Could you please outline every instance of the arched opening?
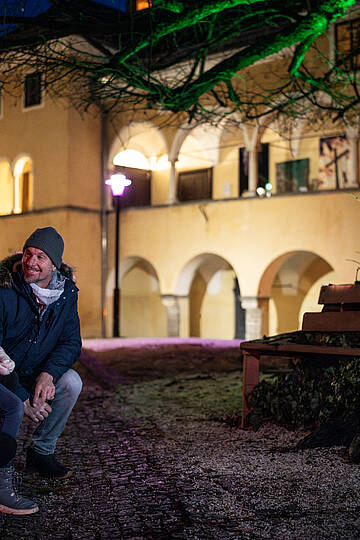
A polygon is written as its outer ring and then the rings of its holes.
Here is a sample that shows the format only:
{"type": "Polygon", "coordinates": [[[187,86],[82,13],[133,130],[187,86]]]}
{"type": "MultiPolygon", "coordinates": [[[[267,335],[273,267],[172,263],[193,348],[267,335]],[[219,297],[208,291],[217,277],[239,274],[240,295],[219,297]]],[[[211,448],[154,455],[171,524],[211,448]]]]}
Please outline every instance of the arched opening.
{"type": "MultiPolygon", "coordinates": [[[[120,332],[122,337],[167,337],[167,319],[166,310],[162,303],[160,294],[159,281],[155,270],[149,262],[143,259],[134,257],[122,262],[120,270],[120,288],[121,292],[120,311],[120,332]]],[[[113,274],[108,279],[108,298],[112,300],[113,274]]]]}
{"type": "Polygon", "coordinates": [[[115,155],[113,159],[113,164],[117,166],[127,167],[132,168],[136,168],[148,170],[152,168],[151,167],[149,161],[141,152],[137,150],[129,149],[122,151],[115,155]]]}
{"type": "Polygon", "coordinates": [[[14,187],[13,178],[9,162],[6,160],[1,160],[0,163],[0,215],[5,215],[13,213],[14,203],[14,187]]]}
{"type": "Polygon", "coordinates": [[[301,328],[303,313],[307,311],[321,311],[318,301],[320,286],[329,282],[333,277],[333,269],[330,264],[321,257],[309,251],[293,251],[285,254],[277,258],[268,266],[263,275],[260,283],[259,294],[263,304],[263,330],[265,334],[273,335],[286,332],[295,331],[301,328]]]}
{"type": "Polygon", "coordinates": [[[173,151],[178,147],[178,151],[176,155],[177,185],[177,196],[180,201],[211,199],[213,195],[213,167],[219,162],[219,140],[221,132],[209,126],[199,126],[187,133],[185,130],[179,130],[178,136],[174,142],[173,151]]]}
{"type": "Polygon", "coordinates": [[[16,161],[14,168],[14,204],[13,213],[20,213],[27,212],[32,209],[33,199],[33,171],[32,173],[33,166],[31,158],[27,156],[23,156],[16,161]]]}
{"type": "Polygon", "coordinates": [[[139,122],[123,128],[115,139],[110,150],[110,159],[108,165],[109,171],[115,169],[131,179],[132,184],[122,198],[122,206],[147,206],[161,199],[166,200],[168,188],[168,173],[170,165],[167,158],[167,147],[162,134],[156,127],[148,123],[139,122]]]}
{"type": "Polygon", "coordinates": [[[177,294],[189,296],[188,321],[189,333],[190,337],[202,337],[218,339],[232,339],[236,337],[243,337],[245,330],[245,321],[241,314],[243,310],[241,310],[239,286],[236,275],[231,265],[223,258],[214,254],[203,254],[191,260],[183,269],[179,277],[177,285],[177,294]]]}

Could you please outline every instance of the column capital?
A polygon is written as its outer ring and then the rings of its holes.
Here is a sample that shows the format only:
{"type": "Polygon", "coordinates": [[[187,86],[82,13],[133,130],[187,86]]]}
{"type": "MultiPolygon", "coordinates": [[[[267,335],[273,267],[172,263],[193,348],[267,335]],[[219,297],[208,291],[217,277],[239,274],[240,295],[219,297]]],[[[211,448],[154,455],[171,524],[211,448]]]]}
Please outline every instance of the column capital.
{"type": "Polygon", "coordinates": [[[241,304],[244,309],[254,309],[258,308],[258,297],[245,296],[241,296],[241,304]]]}
{"type": "Polygon", "coordinates": [[[359,126],[349,125],[346,128],[346,134],[349,139],[355,139],[359,138],[359,126]]]}
{"type": "Polygon", "coordinates": [[[162,294],[161,296],[161,300],[164,306],[167,307],[173,307],[177,305],[178,303],[178,297],[177,295],[169,294],[162,294]]]}
{"type": "Polygon", "coordinates": [[[245,312],[245,339],[250,340],[257,339],[261,337],[262,320],[262,311],[259,307],[259,303],[260,298],[256,297],[246,296],[241,296],[241,305],[245,312]]]}

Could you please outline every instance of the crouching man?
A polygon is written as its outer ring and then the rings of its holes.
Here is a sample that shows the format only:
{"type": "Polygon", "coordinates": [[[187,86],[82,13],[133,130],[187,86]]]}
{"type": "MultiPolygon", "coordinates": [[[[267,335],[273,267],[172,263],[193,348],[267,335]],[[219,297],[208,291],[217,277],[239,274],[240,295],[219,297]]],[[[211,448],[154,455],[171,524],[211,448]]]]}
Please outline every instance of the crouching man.
{"type": "Polygon", "coordinates": [[[35,230],[25,242],[22,256],[17,254],[7,258],[0,265],[0,345],[14,362],[19,382],[14,392],[24,402],[24,412],[37,426],[26,454],[26,471],[54,478],[67,478],[73,472],[57,461],[54,455],[57,439],[61,434],[82,388],[82,383],[78,373],[70,368],[80,354],[81,348],[80,328],[77,305],[78,290],[74,283],[72,269],[62,262],[64,242],[60,234],[52,226],[35,230]]]}

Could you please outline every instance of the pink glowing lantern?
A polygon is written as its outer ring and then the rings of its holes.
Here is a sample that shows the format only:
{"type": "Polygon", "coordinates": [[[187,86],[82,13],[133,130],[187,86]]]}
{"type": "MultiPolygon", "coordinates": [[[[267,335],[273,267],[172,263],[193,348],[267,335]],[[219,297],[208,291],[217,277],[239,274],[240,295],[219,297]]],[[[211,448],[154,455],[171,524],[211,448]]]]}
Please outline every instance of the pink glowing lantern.
{"type": "Polygon", "coordinates": [[[131,185],[132,181],[125,176],[126,175],[120,174],[113,174],[109,179],[105,181],[105,184],[110,186],[112,191],[112,195],[115,197],[116,196],[122,196],[127,186],[131,185]]]}

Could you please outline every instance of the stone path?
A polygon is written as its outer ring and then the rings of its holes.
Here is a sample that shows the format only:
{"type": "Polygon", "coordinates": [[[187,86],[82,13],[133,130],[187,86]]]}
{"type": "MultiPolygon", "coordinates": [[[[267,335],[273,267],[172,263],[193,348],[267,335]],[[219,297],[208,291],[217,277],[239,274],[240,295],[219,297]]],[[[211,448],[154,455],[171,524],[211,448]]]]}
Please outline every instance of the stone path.
{"type": "MultiPolygon", "coordinates": [[[[104,389],[90,381],[85,381],[84,389],[75,410],[71,421],[58,444],[58,453],[65,463],[74,465],[76,472],[70,479],[61,482],[43,480],[35,482],[25,476],[22,487],[22,494],[37,500],[41,512],[29,517],[0,516],[0,536],[1,540],[29,538],[40,540],[55,539],[79,539],[161,538],[163,531],[181,532],[183,522],[181,509],[177,501],[177,490],[172,486],[167,485],[151,454],[151,448],[143,438],[146,434],[141,427],[128,425],[121,420],[115,393],[104,389]]],[[[25,442],[29,426],[25,426],[20,437],[20,451],[25,442]]],[[[23,465],[23,455],[18,455],[18,469],[23,465]]]]}
{"type": "MultiPolygon", "coordinates": [[[[360,525],[358,495],[360,484],[360,467],[347,463],[343,448],[299,451],[292,451],[298,435],[272,426],[255,433],[233,429],[211,417],[200,405],[206,383],[217,384],[216,377],[188,373],[175,378],[149,380],[103,388],[83,371],[84,389],[67,427],[58,444],[58,453],[66,464],[74,466],[74,476],[64,481],[34,481],[24,475],[22,493],[35,499],[40,507],[40,512],[28,517],[15,517],[0,515],[0,540],[21,539],[43,540],[192,539],[206,540],[219,539],[352,539],[360,538],[360,525]],[[184,393],[187,387],[194,396],[194,403],[184,393]]],[[[31,424],[25,423],[22,427],[16,464],[21,469],[31,424]]]]}

